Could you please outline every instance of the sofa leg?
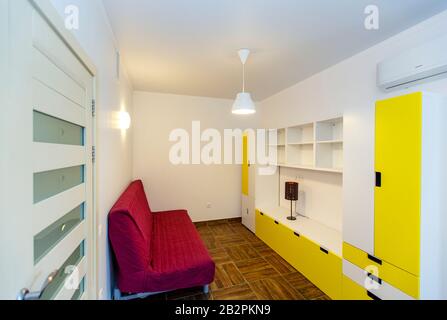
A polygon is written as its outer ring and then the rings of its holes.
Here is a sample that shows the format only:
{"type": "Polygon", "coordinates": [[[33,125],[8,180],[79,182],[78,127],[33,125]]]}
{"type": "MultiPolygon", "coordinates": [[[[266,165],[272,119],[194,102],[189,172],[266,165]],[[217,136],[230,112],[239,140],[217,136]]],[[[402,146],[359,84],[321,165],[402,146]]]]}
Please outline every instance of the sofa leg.
{"type": "Polygon", "coordinates": [[[209,292],[209,285],[205,285],[203,288],[203,292],[204,294],[208,294],[209,292]]]}
{"type": "Polygon", "coordinates": [[[113,299],[116,300],[121,300],[122,296],[121,298],[121,293],[119,289],[117,288],[116,287],[114,291],[114,295],[113,299]]]}

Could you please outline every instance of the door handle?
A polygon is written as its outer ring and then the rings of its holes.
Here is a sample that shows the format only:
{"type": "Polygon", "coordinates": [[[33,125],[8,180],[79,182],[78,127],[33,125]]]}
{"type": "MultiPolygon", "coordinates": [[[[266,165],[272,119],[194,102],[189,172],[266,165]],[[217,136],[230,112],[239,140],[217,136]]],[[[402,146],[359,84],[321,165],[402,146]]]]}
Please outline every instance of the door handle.
{"type": "Polygon", "coordinates": [[[49,285],[53,282],[57,275],[59,270],[55,270],[47,277],[42,286],[40,291],[30,292],[30,290],[26,288],[23,288],[19,293],[17,297],[17,300],[21,300],[25,301],[30,300],[39,300],[42,296],[49,285]]]}
{"type": "Polygon", "coordinates": [[[376,177],[375,176],[376,183],[375,181],[376,187],[382,187],[382,174],[381,172],[377,172],[375,173],[376,177]]]}
{"type": "Polygon", "coordinates": [[[380,259],[373,256],[369,254],[368,253],[367,258],[370,260],[380,265],[382,265],[382,260],[380,260],[380,259]]]}
{"type": "Polygon", "coordinates": [[[369,297],[373,300],[377,301],[381,301],[383,299],[381,299],[374,294],[369,291],[367,291],[367,293],[368,297],[369,297]]]}

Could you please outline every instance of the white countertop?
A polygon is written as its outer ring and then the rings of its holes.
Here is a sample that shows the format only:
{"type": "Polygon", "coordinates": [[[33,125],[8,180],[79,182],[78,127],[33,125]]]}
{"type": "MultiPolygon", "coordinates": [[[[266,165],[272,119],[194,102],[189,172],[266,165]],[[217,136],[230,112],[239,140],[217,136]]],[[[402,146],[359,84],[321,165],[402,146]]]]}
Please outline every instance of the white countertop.
{"type": "Polygon", "coordinates": [[[291,221],[286,218],[290,215],[290,209],[277,206],[270,206],[257,206],[257,209],[266,215],[272,218],[293,231],[305,237],[340,257],[342,257],[342,233],[323,224],[314,220],[302,216],[296,215],[297,219],[296,221],[291,221]]]}

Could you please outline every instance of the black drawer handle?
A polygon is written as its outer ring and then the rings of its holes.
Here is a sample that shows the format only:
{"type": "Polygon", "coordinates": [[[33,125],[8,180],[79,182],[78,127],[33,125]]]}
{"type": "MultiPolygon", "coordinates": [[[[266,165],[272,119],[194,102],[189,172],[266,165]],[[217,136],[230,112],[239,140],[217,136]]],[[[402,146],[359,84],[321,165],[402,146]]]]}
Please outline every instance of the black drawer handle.
{"type": "Polygon", "coordinates": [[[264,216],[264,213],[262,212],[259,213],[261,214],[259,215],[264,216]]]}
{"type": "Polygon", "coordinates": [[[376,177],[375,179],[376,181],[376,187],[382,187],[382,174],[381,172],[377,172],[375,173],[376,177]]]}
{"type": "Polygon", "coordinates": [[[324,252],[325,254],[329,254],[329,251],[328,250],[323,248],[324,247],[320,247],[320,251],[324,252]]]}
{"type": "Polygon", "coordinates": [[[367,293],[368,297],[369,297],[373,300],[377,301],[381,301],[383,299],[381,299],[369,291],[367,291],[367,293]]]}
{"type": "Polygon", "coordinates": [[[295,236],[300,237],[300,236],[301,235],[296,232],[294,232],[294,234],[295,236]]]}
{"type": "Polygon", "coordinates": [[[382,285],[382,279],[381,279],[373,274],[372,273],[368,273],[367,276],[372,280],[376,282],[381,285],[382,285]]]}
{"type": "Polygon", "coordinates": [[[372,261],[378,263],[376,264],[382,265],[382,260],[379,259],[369,254],[368,255],[368,259],[372,261]]]}
{"type": "Polygon", "coordinates": [[[279,222],[275,220],[274,223],[278,225],[279,225],[279,222]]]}

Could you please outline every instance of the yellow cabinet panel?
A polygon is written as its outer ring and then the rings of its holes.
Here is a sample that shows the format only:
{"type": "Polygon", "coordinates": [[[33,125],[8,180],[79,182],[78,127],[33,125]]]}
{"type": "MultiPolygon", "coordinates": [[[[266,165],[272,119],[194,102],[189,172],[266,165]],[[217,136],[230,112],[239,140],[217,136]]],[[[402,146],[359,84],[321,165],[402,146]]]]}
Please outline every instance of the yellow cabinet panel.
{"type": "Polygon", "coordinates": [[[304,255],[306,259],[303,268],[303,274],[312,282],[324,292],[333,300],[337,300],[341,299],[342,273],[342,259],[309,240],[303,237],[302,237],[305,254],[304,255]]]}
{"type": "Polygon", "coordinates": [[[291,239],[288,241],[290,242],[289,249],[284,257],[293,267],[299,271],[304,274],[304,269],[306,268],[306,264],[309,258],[308,253],[305,249],[304,244],[304,238],[293,232],[291,232],[291,239]]]}
{"type": "Polygon", "coordinates": [[[332,299],[341,299],[342,273],[342,262],[341,258],[323,249],[318,245],[271,218],[258,210],[256,212],[256,235],[280,255],[289,263],[318,287],[332,299]]]}
{"type": "Polygon", "coordinates": [[[373,299],[368,296],[368,293],[366,289],[355,282],[349,278],[343,275],[342,292],[342,299],[345,300],[371,300],[373,299]]]}
{"type": "Polygon", "coordinates": [[[244,134],[243,139],[243,153],[242,174],[242,193],[247,196],[249,195],[249,169],[248,148],[248,136],[244,134]]]}
{"type": "Polygon", "coordinates": [[[276,235],[274,244],[273,249],[286,260],[288,260],[287,258],[292,256],[297,253],[295,248],[291,245],[291,241],[293,233],[290,229],[283,225],[275,221],[274,222],[274,234],[276,235]]]}
{"type": "Polygon", "coordinates": [[[290,258],[288,258],[289,254],[284,257],[287,261],[330,297],[332,299],[336,300],[341,299],[342,273],[342,259],[328,251],[321,248],[313,242],[302,236],[298,236],[291,231],[291,237],[285,245],[292,247],[293,252],[290,253],[290,258]]]}
{"type": "Polygon", "coordinates": [[[419,287],[420,279],[412,274],[406,271],[396,267],[384,261],[374,262],[375,258],[370,256],[365,252],[347,243],[343,243],[343,255],[344,259],[364,270],[383,280],[398,289],[415,298],[419,298],[419,287]]]}
{"type": "Polygon", "coordinates": [[[256,236],[266,243],[269,247],[274,247],[276,242],[277,242],[275,234],[273,232],[274,220],[261,212],[258,210],[256,210],[256,236]]]}
{"type": "Polygon", "coordinates": [[[376,133],[375,162],[376,172],[381,173],[381,186],[375,187],[375,256],[399,268],[418,276],[420,272],[419,254],[420,248],[420,213],[422,141],[422,93],[416,93],[378,102],[376,108],[376,133]]]}

